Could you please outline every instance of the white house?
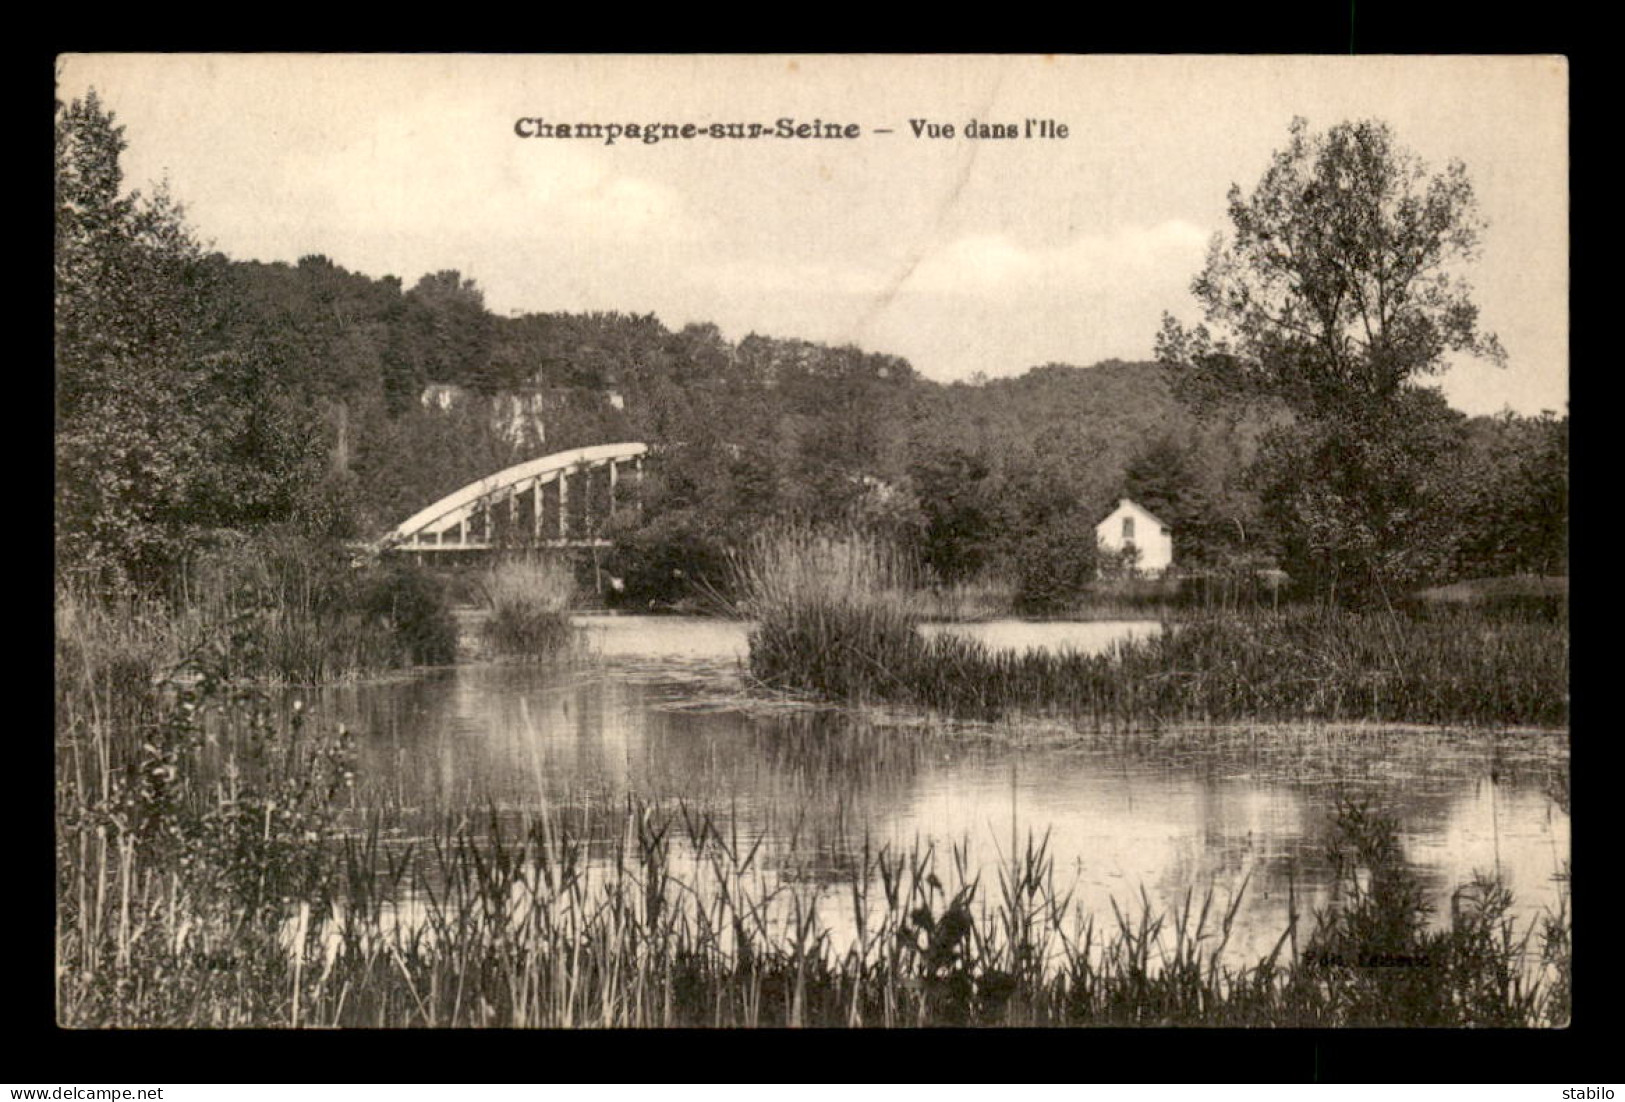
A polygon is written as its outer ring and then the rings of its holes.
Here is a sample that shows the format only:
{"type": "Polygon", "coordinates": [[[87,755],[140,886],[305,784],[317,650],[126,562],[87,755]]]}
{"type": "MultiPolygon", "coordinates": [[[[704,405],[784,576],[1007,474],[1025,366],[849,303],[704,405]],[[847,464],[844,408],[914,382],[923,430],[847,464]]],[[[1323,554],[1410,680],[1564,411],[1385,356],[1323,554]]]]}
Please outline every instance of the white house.
{"type": "Polygon", "coordinates": [[[1131,500],[1124,498],[1119,500],[1116,506],[1096,527],[1098,544],[1107,555],[1117,554],[1129,548],[1137,549],[1140,554],[1134,565],[1138,572],[1149,577],[1159,577],[1173,564],[1173,542],[1171,529],[1161,519],[1131,500]]]}

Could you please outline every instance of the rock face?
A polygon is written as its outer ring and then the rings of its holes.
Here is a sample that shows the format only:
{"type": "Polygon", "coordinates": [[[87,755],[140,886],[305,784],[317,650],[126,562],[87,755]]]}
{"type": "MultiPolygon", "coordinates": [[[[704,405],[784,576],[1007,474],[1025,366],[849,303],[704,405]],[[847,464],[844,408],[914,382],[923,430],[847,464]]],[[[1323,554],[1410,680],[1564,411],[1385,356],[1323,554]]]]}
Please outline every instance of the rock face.
{"type": "Polygon", "coordinates": [[[470,397],[469,391],[459,385],[439,383],[428,383],[420,394],[420,403],[426,408],[433,408],[448,412],[462,404],[470,397]]]}
{"type": "Polygon", "coordinates": [[[537,444],[546,444],[544,417],[545,404],[543,391],[526,392],[500,392],[492,398],[492,426],[503,438],[514,444],[529,440],[537,444]]]}
{"type": "Polygon", "coordinates": [[[497,436],[515,445],[526,444],[539,446],[546,443],[545,413],[549,406],[545,392],[539,388],[520,391],[501,391],[488,397],[477,394],[457,384],[431,383],[424,387],[419,400],[425,408],[450,412],[475,403],[487,406],[490,427],[497,436]]]}

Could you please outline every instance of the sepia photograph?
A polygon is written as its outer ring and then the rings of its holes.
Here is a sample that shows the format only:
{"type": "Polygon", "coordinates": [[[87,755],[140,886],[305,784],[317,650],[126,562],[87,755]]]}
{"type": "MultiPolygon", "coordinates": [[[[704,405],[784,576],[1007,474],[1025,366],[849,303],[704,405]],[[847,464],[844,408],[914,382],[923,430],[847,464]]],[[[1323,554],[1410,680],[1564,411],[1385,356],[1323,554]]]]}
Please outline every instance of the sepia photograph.
{"type": "Polygon", "coordinates": [[[54,294],[55,1022],[63,1030],[1094,1027],[1562,1029],[1571,1025],[1569,495],[1569,63],[1555,56],[75,53],[56,57],[54,294]]]}

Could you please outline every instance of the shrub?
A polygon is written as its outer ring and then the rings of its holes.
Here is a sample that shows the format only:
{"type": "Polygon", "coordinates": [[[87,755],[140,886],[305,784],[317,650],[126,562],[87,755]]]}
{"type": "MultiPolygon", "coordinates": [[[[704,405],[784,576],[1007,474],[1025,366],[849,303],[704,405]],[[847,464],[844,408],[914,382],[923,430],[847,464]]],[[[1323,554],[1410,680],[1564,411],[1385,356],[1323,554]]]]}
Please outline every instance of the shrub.
{"type": "Polygon", "coordinates": [[[728,558],[717,538],[692,510],[677,510],[660,515],[642,526],[625,530],[618,536],[606,568],[621,580],[621,587],[612,599],[615,605],[639,610],[678,605],[695,597],[708,598],[720,587],[725,586],[729,575],[728,558]]]}
{"type": "Polygon", "coordinates": [[[398,655],[407,664],[446,664],[456,658],[457,633],[442,583],[425,570],[403,563],[390,563],[376,568],[362,579],[359,606],[369,621],[382,625],[391,633],[398,655]]]}
{"type": "Polygon", "coordinates": [[[1080,602],[1095,579],[1101,559],[1092,526],[1080,514],[1068,514],[1051,520],[1020,546],[1016,558],[1017,584],[1016,604],[1020,611],[1031,613],[1052,613],[1080,602]]]}

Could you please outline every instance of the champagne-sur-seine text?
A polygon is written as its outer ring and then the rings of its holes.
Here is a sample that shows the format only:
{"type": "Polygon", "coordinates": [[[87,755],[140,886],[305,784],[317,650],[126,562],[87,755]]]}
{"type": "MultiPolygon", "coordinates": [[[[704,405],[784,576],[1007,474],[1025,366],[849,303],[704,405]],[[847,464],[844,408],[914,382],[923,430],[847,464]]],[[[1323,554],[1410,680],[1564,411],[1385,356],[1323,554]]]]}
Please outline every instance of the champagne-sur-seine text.
{"type": "Polygon", "coordinates": [[[781,139],[857,139],[861,132],[859,124],[827,121],[821,119],[803,120],[785,116],[769,123],[741,122],[689,123],[664,122],[626,123],[576,122],[555,121],[540,117],[520,117],[514,124],[514,133],[521,138],[598,139],[611,146],[621,139],[651,144],[666,140],[691,140],[705,138],[722,140],[781,139]]]}

